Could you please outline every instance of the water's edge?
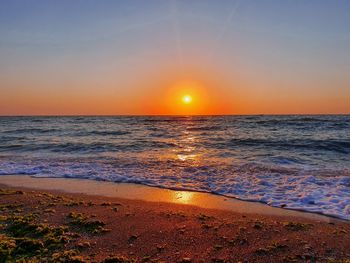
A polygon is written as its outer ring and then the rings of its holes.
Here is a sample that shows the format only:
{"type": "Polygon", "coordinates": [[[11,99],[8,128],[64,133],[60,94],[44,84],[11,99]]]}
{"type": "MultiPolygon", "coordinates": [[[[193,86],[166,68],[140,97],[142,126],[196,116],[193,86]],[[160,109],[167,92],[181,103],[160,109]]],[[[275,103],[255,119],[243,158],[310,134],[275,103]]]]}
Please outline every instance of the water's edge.
{"type": "Polygon", "coordinates": [[[56,191],[64,193],[76,193],[90,195],[94,195],[152,202],[160,202],[193,205],[203,208],[210,209],[227,210],[240,213],[246,213],[290,217],[304,218],[316,221],[331,222],[349,222],[343,219],[303,210],[283,208],[270,206],[264,203],[252,200],[243,200],[236,198],[212,193],[189,190],[172,189],[155,186],[150,186],[138,183],[123,183],[74,178],[40,177],[41,178],[25,175],[13,175],[6,175],[0,176],[0,184],[12,187],[17,187],[36,190],[47,190],[56,191]]]}

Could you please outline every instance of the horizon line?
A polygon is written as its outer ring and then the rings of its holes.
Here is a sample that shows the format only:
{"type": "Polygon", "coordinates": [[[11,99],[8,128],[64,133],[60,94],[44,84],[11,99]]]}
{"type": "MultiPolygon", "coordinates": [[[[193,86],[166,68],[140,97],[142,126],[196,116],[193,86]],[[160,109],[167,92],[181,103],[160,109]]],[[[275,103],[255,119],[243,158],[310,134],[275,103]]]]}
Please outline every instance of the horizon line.
{"type": "Polygon", "coordinates": [[[328,115],[332,116],[341,115],[350,115],[350,113],[284,113],[280,114],[270,113],[256,113],[252,114],[95,114],[56,114],[49,114],[17,115],[0,115],[0,117],[143,117],[147,116],[152,117],[190,117],[195,116],[193,117],[199,116],[197,117],[204,116],[292,116],[290,115],[299,116],[323,116],[328,115]]]}

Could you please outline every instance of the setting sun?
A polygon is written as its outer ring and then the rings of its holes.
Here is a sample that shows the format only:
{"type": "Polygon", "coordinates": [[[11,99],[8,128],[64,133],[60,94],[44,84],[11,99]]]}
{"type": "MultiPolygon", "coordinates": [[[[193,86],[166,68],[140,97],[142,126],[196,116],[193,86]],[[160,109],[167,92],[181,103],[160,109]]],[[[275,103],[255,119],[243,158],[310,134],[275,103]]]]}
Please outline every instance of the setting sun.
{"type": "Polygon", "coordinates": [[[184,95],[182,98],[183,103],[188,104],[190,104],[192,101],[192,97],[189,95],[184,95]]]}

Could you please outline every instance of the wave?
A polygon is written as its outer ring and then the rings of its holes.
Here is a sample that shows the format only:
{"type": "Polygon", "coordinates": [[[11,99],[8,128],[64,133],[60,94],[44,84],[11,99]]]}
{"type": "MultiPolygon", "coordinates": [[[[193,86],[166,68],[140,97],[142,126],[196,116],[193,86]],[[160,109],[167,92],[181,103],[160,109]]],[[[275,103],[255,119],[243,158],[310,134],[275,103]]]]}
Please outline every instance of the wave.
{"type": "Polygon", "coordinates": [[[73,134],[76,136],[89,136],[93,135],[110,136],[118,136],[130,134],[132,132],[124,131],[100,131],[96,130],[94,131],[88,131],[80,132],[73,134]]]}
{"type": "Polygon", "coordinates": [[[215,125],[211,126],[201,126],[187,127],[186,130],[191,131],[215,131],[222,130],[223,128],[223,126],[215,125]]]}
{"type": "Polygon", "coordinates": [[[175,122],[173,123],[180,122],[204,122],[210,119],[209,117],[190,116],[175,116],[171,117],[157,117],[145,118],[141,121],[147,122],[151,122],[152,123],[156,122],[160,123],[165,122],[163,123],[175,122]]]}
{"type": "Polygon", "coordinates": [[[72,142],[60,143],[50,143],[32,144],[28,143],[24,144],[18,144],[0,145],[0,152],[10,152],[14,151],[27,152],[38,152],[43,151],[55,153],[65,153],[70,154],[79,153],[95,153],[130,152],[135,152],[158,149],[173,148],[177,146],[175,143],[158,141],[138,140],[133,142],[116,144],[112,142],[106,142],[76,143],[72,142]]]}
{"type": "Polygon", "coordinates": [[[277,149],[286,148],[293,149],[298,148],[302,148],[308,150],[321,150],[332,151],[345,154],[350,154],[350,141],[344,140],[336,140],[332,139],[326,140],[299,139],[285,140],[261,139],[245,138],[247,139],[239,138],[233,138],[227,143],[231,146],[241,146],[264,147],[272,147],[277,149]]]}
{"type": "MultiPolygon", "coordinates": [[[[330,117],[326,118],[318,116],[312,117],[284,117],[280,116],[279,118],[275,118],[269,119],[270,118],[257,119],[254,123],[260,124],[279,125],[277,124],[288,125],[299,125],[297,124],[307,125],[321,123],[330,123],[337,124],[339,123],[339,119],[335,117],[330,118],[330,117]]],[[[345,121],[343,119],[345,118],[349,120],[350,120],[350,117],[344,116],[341,121],[345,121]]]]}
{"type": "Polygon", "coordinates": [[[28,139],[27,137],[21,136],[1,136],[0,134],[0,141],[1,143],[10,142],[19,141],[28,139]]]}
{"type": "Polygon", "coordinates": [[[2,131],[2,133],[7,134],[27,133],[51,133],[61,131],[58,129],[51,129],[33,128],[19,128],[21,129],[8,130],[2,131]]]}
{"type": "Polygon", "coordinates": [[[118,136],[119,135],[123,135],[130,134],[130,132],[124,131],[95,131],[93,132],[92,133],[92,134],[97,135],[107,136],[110,135],[114,135],[118,136]]]}
{"type": "Polygon", "coordinates": [[[338,170],[316,169],[310,170],[306,166],[300,169],[293,168],[291,169],[276,165],[268,165],[260,163],[247,163],[232,165],[208,161],[190,167],[182,165],[177,161],[146,159],[139,158],[134,160],[126,158],[75,158],[47,159],[36,159],[14,160],[10,158],[0,158],[0,174],[22,174],[40,177],[52,177],[81,178],[94,180],[129,183],[135,183],[172,189],[196,191],[213,193],[245,200],[262,202],[272,206],[315,212],[350,220],[350,170],[338,170]],[[328,176],[320,176],[325,173],[328,176]]]}

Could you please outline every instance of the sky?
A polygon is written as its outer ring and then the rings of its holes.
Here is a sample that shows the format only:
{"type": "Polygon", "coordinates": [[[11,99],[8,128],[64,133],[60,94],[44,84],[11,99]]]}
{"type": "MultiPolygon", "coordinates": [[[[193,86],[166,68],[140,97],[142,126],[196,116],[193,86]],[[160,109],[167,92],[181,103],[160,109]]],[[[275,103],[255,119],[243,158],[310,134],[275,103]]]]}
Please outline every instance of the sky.
{"type": "Polygon", "coordinates": [[[346,0],[173,0],[59,0],[2,0],[0,8],[0,115],[104,115],[233,114],[350,114],[350,1],[346,0]],[[183,103],[183,96],[191,96],[191,103],[183,103]]]}

